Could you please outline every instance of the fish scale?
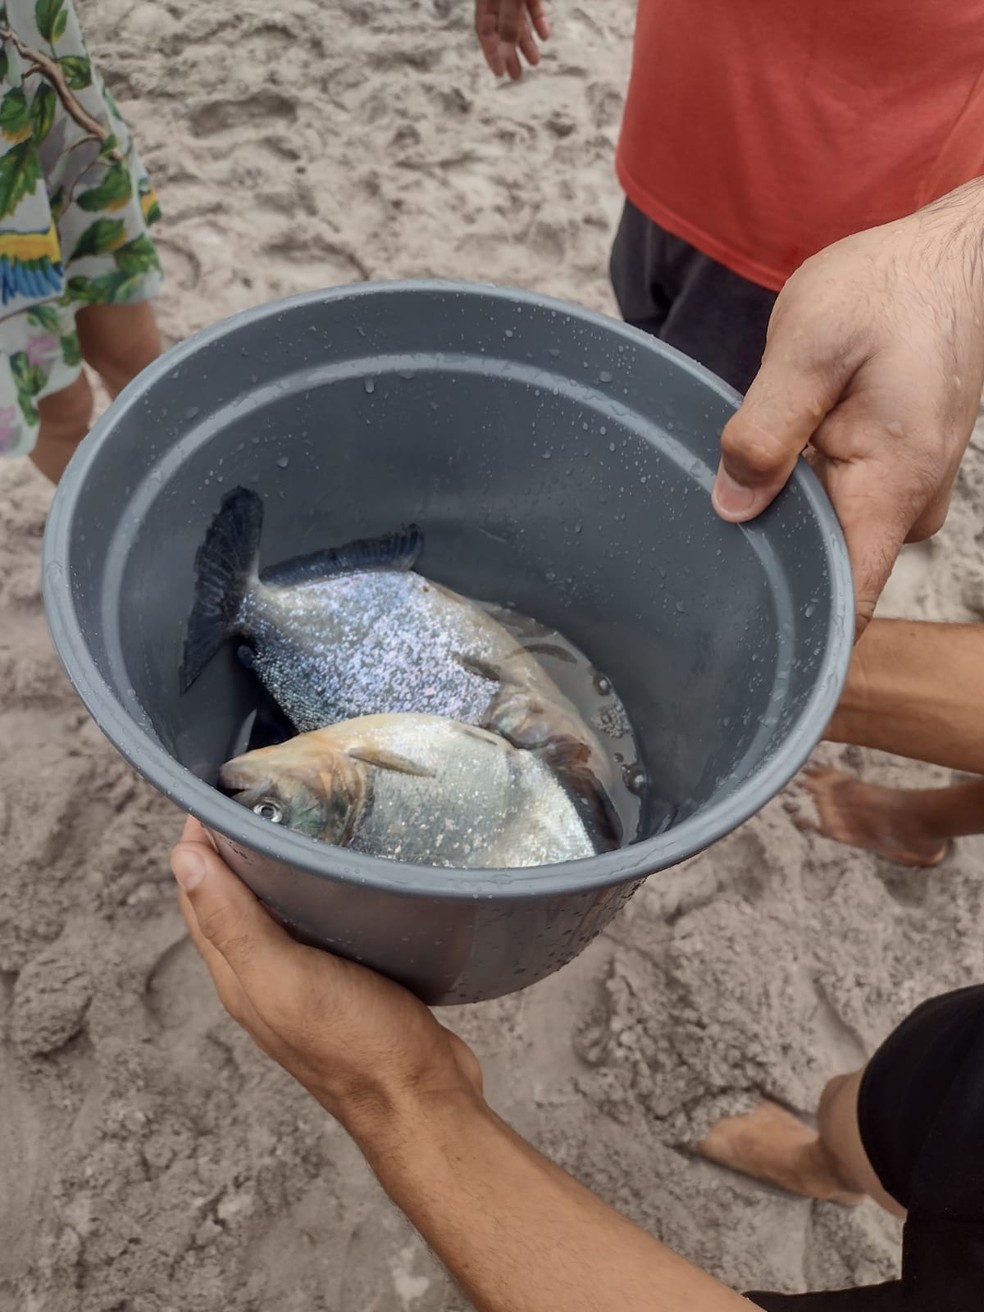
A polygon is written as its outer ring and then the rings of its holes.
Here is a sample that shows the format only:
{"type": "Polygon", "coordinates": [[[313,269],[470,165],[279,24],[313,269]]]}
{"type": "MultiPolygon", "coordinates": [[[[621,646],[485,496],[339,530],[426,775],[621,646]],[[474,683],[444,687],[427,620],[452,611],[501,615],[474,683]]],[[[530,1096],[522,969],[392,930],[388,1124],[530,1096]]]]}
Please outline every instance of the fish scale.
{"type": "Polygon", "coordinates": [[[291,588],[257,587],[246,596],[239,620],[239,630],[251,640],[255,670],[300,732],[379,711],[434,713],[478,725],[488,711],[498,686],[462,665],[459,652],[493,665],[514,663],[525,654],[508,634],[479,612],[480,623],[417,574],[365,571],[291,588]]]}
{"type": "Polygon", "coordinates": [[[594,856],[596,847],[571,799],[548,766],[530,752],[518,750],[496,735],[441,717],[409,714],[368,716],[298,736],[285,743],[244,754],[223,766],[219,781],[240,804],[321,841],[337,843],[376,857],[455,868],[526,868],[594,856]]]}

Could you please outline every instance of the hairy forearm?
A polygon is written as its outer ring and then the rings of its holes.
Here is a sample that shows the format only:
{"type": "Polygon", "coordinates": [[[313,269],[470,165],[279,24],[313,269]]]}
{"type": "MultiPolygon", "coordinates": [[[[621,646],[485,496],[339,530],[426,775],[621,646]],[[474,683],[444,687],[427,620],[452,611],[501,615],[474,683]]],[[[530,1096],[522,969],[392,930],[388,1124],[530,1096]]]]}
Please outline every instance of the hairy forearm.
{"type": "Polygon", "coordinates": [[[965,625],[896,620],[874,620],[856,647],[843,697],[825,736],[831,741],[852,743],[966,772],[984,774],[984,625],[965,625]]]}
{"type": "Polygon", "coordinates": [[[478,1098],[463,1096],[403,1110],[385,1119],[373,1115],[349,1126],[385,1189],[441,1259],[480,1312],[650,1312],[748,1312],[750,1303],[655,1240],[542,1156],[516,1134],[478,1098]]]}

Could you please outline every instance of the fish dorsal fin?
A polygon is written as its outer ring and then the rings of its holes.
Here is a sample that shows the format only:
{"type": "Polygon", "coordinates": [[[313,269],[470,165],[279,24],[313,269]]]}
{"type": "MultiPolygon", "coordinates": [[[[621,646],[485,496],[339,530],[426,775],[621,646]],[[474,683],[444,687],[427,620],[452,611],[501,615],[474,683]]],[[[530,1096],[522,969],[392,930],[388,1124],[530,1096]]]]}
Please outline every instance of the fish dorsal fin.
{"type": "Polygon", "coordinates": [[[377,768],[396,772],[411,776],[431,778],[435,777],[435,771],[421,765],[399,754],[371,744],[356,744],[345,749],[345,755],[352,759],[377,768]]]}
{"type": "Polygon", "coordinates": [[[417,525],[411,524],[396,531],[374,538],[358,539],[343,546],[292,558],[262,573],[261,580],[267,587],[293,586],[343,574],[371,570],[392,570],[405,572],[412,569],[423,547],[423,536],[417,525]]]}

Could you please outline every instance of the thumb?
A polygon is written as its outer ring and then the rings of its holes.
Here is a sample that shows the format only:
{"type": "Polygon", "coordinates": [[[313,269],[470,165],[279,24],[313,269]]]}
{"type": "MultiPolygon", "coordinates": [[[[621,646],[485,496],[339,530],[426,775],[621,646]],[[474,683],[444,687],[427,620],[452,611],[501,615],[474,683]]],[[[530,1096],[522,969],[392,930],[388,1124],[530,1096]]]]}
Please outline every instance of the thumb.
{"type": "Polygon", "coordinates": [[[847,380],[839,369],[830,365],[820,368],[791,361],[786,353],[768,347],[760,370],[739,408],[726,425],[721,436],[722,456],[712,494],[714,511],[729,522],[744,522],[757,516],[774,500],[792,474],[798,459],[822,421],[837,402],[847,380]]]}
{"type": "Polygon", "coordinates": [[[273,956],[293,952],[297,946],[289,936],[270,916],[252,893],[216,852],[208,840],[206,830],[188,825],[181,841],[171,852],[171,869],[183,892],[182,909],[191,937],[208,963],[217,953],[229,966],[247,991],[257,977],[269,977],[273,956]]]}

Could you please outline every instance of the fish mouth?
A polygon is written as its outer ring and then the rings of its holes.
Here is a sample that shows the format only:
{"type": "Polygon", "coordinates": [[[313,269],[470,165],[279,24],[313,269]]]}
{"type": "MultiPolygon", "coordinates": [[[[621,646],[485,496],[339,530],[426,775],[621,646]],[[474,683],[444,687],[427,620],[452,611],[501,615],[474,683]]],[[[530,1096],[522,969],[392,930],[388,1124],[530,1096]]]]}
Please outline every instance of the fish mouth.
{"type": "Polygon", "coordinates": [[[238,800],[243,800],[247,793],[261,794],[272,787],[272,780],[268,777],[258,775],[253,767],[235,759],[226,763],[220,768],[217,785],[222,792],[233,796],[238,800]]]}

